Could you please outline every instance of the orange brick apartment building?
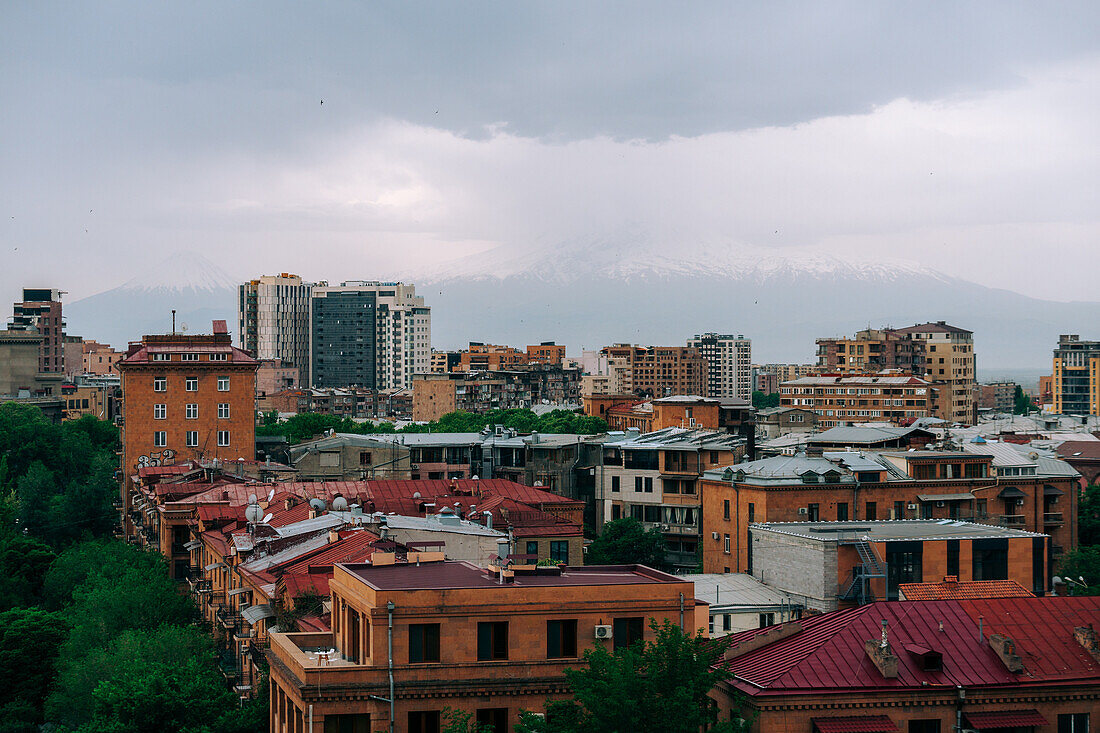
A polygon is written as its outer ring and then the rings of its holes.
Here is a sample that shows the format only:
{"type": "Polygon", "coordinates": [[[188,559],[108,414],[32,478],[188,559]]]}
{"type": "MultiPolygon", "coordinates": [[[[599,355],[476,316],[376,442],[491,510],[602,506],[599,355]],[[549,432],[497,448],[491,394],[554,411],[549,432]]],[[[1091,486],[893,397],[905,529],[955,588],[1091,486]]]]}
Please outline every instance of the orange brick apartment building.
{"type": "Polygon", "coordinates": [[[465,563],[448,562],[384,567],[336,564],[331,582],[332,633],[270,633],[271,730],[280,733],[313,730],[382,731],[392,729],[420,733],[440,730],[444,708],[466,711],[496,731],[511,731],[521,710],[542,711],[547,700],[567,696],[564,669],[578,666],[585,650],[598,643],[616,647],[652,637],[648,619],[669,620],[691,631],[707,627],[706,605],[696,606],[692,582],[640,566],[539,568],[530,565],[481,568],[465,563]]]}
{"type": "MultiPolygon", "coordinates": [[[[131,492],[136,483],[132,478],[140,468],[188,460],[255,458],[255,381],[258,362],[245,352],[234,347],[224,321],[215,321],[213,335],[151,335],[130,346],[126,356],[116,367],[121,375],[122,401],[122,467],[124,478],[122,490],[123,515],[128,515],[131,492]]],[[[124,519],[124,529],[128,534],[134,527],[124,519]]]]}

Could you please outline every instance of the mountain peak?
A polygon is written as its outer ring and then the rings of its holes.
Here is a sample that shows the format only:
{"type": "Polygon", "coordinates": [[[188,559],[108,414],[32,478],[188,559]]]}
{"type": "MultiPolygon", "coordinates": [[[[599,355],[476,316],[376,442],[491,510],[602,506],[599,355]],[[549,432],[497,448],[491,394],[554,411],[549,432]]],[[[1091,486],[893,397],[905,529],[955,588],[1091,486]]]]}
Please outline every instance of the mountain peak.
{"type": "Polygon", "coordinates": [[[235,290],[239,284],[238,280],[207,258],[193,251],[176,251],[149,270],[123,283],[119,288],[128,291],[217,291],[227,289],[235,290]]]}

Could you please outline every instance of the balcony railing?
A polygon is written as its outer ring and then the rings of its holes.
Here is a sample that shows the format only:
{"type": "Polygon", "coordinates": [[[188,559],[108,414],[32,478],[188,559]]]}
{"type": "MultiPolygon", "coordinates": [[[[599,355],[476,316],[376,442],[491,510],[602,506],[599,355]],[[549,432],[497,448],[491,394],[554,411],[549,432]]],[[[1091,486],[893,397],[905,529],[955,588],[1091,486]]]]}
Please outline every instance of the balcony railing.
{"type": "Polygon", "coordinates": [[[1063,514],[1062,512],[1046,512],[1044,515],[1044,524],[1049,525],[1060,525],[1064,523],[1063,514]]]}
{"type": "Polygon", "coordinates": [[[1023,526],[1026,522],[1026,516],[1021,514],[1016,514],[1012,515],[999,515],[999,523],[1003,526],[1013,527],[1014,526],[1023,526]]]}

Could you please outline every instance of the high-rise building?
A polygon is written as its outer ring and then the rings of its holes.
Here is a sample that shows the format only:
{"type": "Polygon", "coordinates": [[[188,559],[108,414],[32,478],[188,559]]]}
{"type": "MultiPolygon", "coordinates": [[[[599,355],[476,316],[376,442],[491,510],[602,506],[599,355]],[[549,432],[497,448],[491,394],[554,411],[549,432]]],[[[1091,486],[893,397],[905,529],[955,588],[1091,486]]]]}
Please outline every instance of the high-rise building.
{"type": "Polygon", "coordinates": [[[411,387],[413,374],[429,372],[431,356],[431,313],[422,296],[415,296],[415,286],[396,282],[348,281],[332,287],[323,282],[313,287],[310,300],[311,387],[361,386],[380,390],[411,387]]]}
{"type": "Polygon", "coordinates": [[[65,293],[57,289],[23,288],[23,301],[14,303],[12,320],[8,323],[8,330],[38,333],[43,337],[39,350],[39,372],[65,372],[64,338],[65,322],[63,322],[61,296],[65,293]]]}
{"type": "Polygon", "coordinates": [[[646,347],[627,344],[617,344],[603,348],[594,359],[597,371],[588,376],[608,376],[606,380],[586,379],[587,394],[605,393],[616,394],[630,394],[647,397],[662,397],[674,395],[695,395],[704,396],[706,389],[707,365],[697,348],[685,347],[646,347]]]}
{"type": "Polygon", "coordinates": [[[1052,381],[1051,386],[1054,413],[1100,415],[1100,341],[1081,341],[1078,334],[1060,335],[1058,347],[1054,352],[1052,381]]]}
{"type": "Polygon", "coordinates": [[[707,397],[751,399],[752,385],[751,340],[741,335],[736,336],[707,333],[688,339],[687,346],[698,349],[707,364],[707,397]]]}
{"type": "Polygon", "coordinates": [[[277,276],[263,276],[239,286],[239,310],[238,314],[239,340],[241,347],[261,361],[279,360],[282,366],[297,368],[301,380],[308,380],[310,348],[310,293],[313,286],[296,275],[283,273],[277,276]]]}
{"type": "Polygon", "coordinates": [[[938,395],[934,415],[946,420],[971,424],[977,420],[976,366],[972,332],[939,321],[897,329],[866,329],[857,333],[853,338],[817,338],[819,371],[832,374],[858,374],[894,370],[910,373],[935,384],[938,395]]]}

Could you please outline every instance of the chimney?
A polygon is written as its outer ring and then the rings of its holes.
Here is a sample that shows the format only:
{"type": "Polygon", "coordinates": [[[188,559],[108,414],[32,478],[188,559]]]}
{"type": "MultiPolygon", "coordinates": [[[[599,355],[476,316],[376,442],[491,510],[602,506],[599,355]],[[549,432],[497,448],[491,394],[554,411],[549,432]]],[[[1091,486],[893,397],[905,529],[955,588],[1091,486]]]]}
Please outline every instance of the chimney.
{"type": "Polygon", "coordinates": [[[1092,625],[1090,623],[1087,627],[1074,627],[1074,639],[1098,662],[1100,662],[1100,639],[1092,625]]]}
{"type": "Polygon", "coordinates": [[[329,544],[336,543],[339,539],[339,533],[335,530],[329,530],[328,540],[329,544]]]}
{"type": "Polygon", "coordinates": [[[882,631],[880,640],[866,640],[865,645],[865,652],[878,669],[884,678],[890,679],[898,677],[898,659],[893,653],[888,641],[887,631],[888,627],[885,618],[882,622],[882,631]]]}
{"type": "Polygon", "coordinates": [[[950,575],[945,577],[943,583],[946,585],[953,586],[958,584],[958,576],[950,575]]]}
{"type": "Polygon", "coordinates": [[[807,445],[806,450],[806,456],[809,458],[814,457],[819,458],[823,457],[823,446],[807,445]]]}
{"type": "Polygon", "coordinates": [[[1009,638],[999,634],[992,634],[989,640],[990,647],[1000,659],[1008,671],[1015,673],[1022,672],[1024,667],[1021,657],[1016,654],[1016,650],[1015,643],[1009,638]]]}

